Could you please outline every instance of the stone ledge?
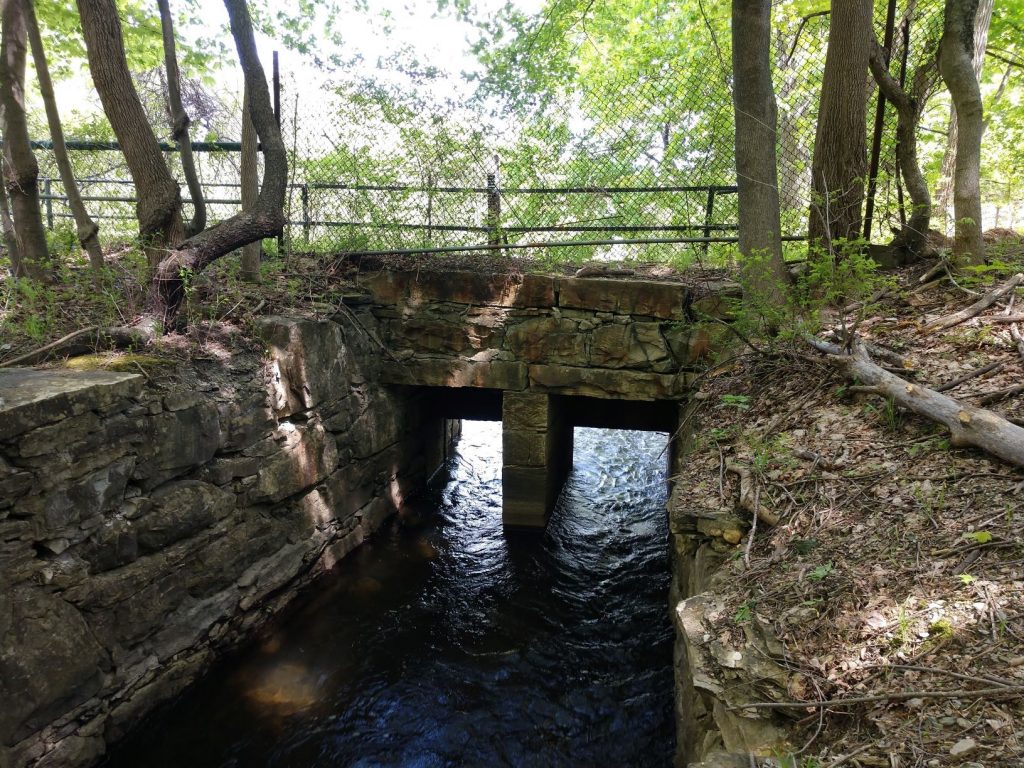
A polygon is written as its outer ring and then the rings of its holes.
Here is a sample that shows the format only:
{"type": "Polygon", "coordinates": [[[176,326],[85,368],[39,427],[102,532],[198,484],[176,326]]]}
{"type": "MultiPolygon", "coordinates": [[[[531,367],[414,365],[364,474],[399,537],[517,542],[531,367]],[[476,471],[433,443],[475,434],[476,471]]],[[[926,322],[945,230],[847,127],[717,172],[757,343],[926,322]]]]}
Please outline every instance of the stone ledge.
{"type": "Polygon", "coordinates": [[[608,399],[621,399],[651,401],[658,400],[674,400],[684,398],[694,374],[683,372],[676,374],[645,373],[618,369],[598,369],[561,365],[530,365],[529,370],[529,383],[532,390],[565,395],[578,395],[608,399]]]}
{"type": "Polygon", "coordinates": [[[398,272],[382,271],[360,276],[359,285],[370,293],[374,301],[387,305],[408,303],[447,302],[479,306],[526,307],[550,307],[555,305],[555,278],[541,275],[501,275],[463,271],[451,272],[424,271],[416,272],[398,272]]]}
{"type": "Polygon", "coordinates": [[[510,390],[524,390],[528,383],[526,364],[516,362],[502,361],[479,362],[460,358],[411,358],[404,363],[389,361],[382,363],[380,373],[381,382],[387,384],[451,387],[471,387],[510,390]]]}
{"type": "Polygon", "coordinates": [[[686,317],[685,306],[690,294],[689,288],[681,283],[661,282],[649,280],[614,280],[591,278],[562,278],[559,282],[559,298],[558,303],[559,307],[628,314],[670,320],[681,320],[686,317]]]}
{"type": "Polygon", "coordinates": [[[23,368],[0,369],[0,441],[6,441],[32,429],[92,410],[105,410],[121,399],[139,397],[142,392],[144,381],[141,375],[103,371],[40,370],[23,368]]]}

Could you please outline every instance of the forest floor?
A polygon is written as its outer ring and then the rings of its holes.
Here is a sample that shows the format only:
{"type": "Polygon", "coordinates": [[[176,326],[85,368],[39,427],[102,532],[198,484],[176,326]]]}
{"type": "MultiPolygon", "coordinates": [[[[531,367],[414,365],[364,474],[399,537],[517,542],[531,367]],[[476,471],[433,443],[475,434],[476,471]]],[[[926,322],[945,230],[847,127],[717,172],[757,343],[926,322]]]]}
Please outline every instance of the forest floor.
{"type": "MultiPolygon", "coordinates": [[[[697,446],[679,479],[695,505],[732,510],[739,493],[739,477],[724,467],[731,461],[750,468],[760,505],[782,518],[775,527],[761,523],[734,548],[727,578],[715,580],[728,606],[714,630],[740,644],[751,621],[770,627],[786,648],[783,663],[792,672],[790,690],[775,692],[781,700],[837,703],[775,710],[789,725],[799,768],[834,766],[1024,766],[1024,470],[976,450],[952,447],[947,430],[874,394],[859,392],[821,356],[796,346],[760,353],[739,346],[739,356],[710,370],[701,387],[697,446]],[[852,697],[870,699],[856,705],[841,702],[852,697]]],[[[909,367],[896,372],[906,380],[932,388],[955,383],[944,393],[972,406],[982,404],[1021,426],[1024,420],[1024,351],[998,316],[1024,311],[1024,290],[1017,288],[1015,310],[1004,300],[973,318],[938,332],[924,332],[923,323],[967,307],[977,299],[960,278],[920,290],[926,265],[891,275],[896,284],[886,297],[861,314],[858,337],[899,354],[909,367]],[[987,372],[957,381],[988,366],[987,372]]],[[[1022,270],[1024,251],[1019,240],[1004,251],[999,272],[970,282],[978,293],[1022,270]]],[[[825,328],[840,328],[841,318],[837,312],[825,313],[825,328]]]]}
{"type": "MultiPolygon", "coordinates": [[[[760,504],[781,516],[777,526],[760,525],[731,550],[728,609],[717,631],[740,638],[748,621],[764,623],[783,641],[792,678],[789,701],[836,703],[778,710],[792,728],[799,768],[854,766],[1024,766],[1024,470],[976,450],[951,446],[948,431],[873,394],[857,392],[826,359],[797,338],[789,342],[741,344],[701,376],[698,441],[681,478],[696,504],[733,509],[739,480],[724,465],[731,460],[749,466],[760,504]],[[851,697],[872,699],[858,704],[841,703],[851,697]]],[[[890,287],[881,299],[844,317],[861,338],[904,358],[901,377],[928,388],[952,383],[946,394],[971,405],[981,404],[1022,425],[1024,357],[999,316],[1008,312],[1008,299],[941,332],[924,332],[924,322],[964,308],[991,286],[1024,269],[1024,243],[1003,237],[994,268],[969,278],[944,279],[923,287],[919,279],[931,263],[889,274],[890,287]]],[[[328,317],[337,314],[358,270],[379,267],[343,259],[295,256],[270,262],[261,285],[240,284],[228,258],[189,284],[183,331],[157,341],[154,358],[120,353],[102,355],[99,366],[145,373],[161,359],[229,359],[241,350],[259,353],[253,326],[260,315],[297,312],[328,317]]],[[[76,330],[129,323],[144,303],[143,267],[129,255],[114,255],[107,275],[95,284],[83,270],[52,288],[39,289],[5,280],[0,287],[0,366],[76,330]]],[[[480,260],[388,264],[409,268],[480,269],[480,260]]],[[[637,278],[693,280],[661,267],[629,265],[637,278]]],[[[530,262],[490,260],[491,271],[532,271],[530,262]]],[[[843,324],[838,312],[823,312],[825,330],[843,324]]],[[[1013,314],[1024,312],[1024,287],[1018,286],[1013,314]]],[[[722,278],[723,270],[699,273],[700,280],[722,278]]]]}

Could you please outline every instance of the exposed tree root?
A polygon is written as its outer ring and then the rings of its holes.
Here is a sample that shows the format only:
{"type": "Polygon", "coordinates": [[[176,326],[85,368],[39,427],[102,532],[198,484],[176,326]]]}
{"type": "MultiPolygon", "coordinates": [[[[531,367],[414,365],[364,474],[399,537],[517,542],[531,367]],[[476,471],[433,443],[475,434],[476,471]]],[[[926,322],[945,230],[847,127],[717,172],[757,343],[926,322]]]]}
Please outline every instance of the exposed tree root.
{"type": "Polygon", "coordinates": [[[1024,429],[988,410],[968,405],[928,388],[907,381],[885,370],[872,361],[862,344],[855,340],[849,353],[836,346],[814,337],[808,337],[808,341],[814,348],[828,356],[828,360],[849,379],[855,379],[891,399],[899,406],[944,425],[951,431],[951,443],[956,446],[975,446],[1015,465],[1024,467],[1024,429]]]}

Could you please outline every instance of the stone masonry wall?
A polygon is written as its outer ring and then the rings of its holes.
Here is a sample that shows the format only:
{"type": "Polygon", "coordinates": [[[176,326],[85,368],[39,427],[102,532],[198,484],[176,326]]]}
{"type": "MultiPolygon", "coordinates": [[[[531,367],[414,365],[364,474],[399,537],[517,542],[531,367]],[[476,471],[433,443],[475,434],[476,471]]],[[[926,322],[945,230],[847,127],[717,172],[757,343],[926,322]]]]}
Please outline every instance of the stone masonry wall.
{"type": "Polygon", "coordinates": [[[240,641],[292,598],[298,588],[336,563],[395,511],[443,460],[452,432],[452,423],[421,414],[412,395],[382,388],[374,378],[379,354],[363,331],[340,322],[266,318],[261,329],[272,360],[266,367],[228,365],[226,378],[189,387],[167,387],[138,375],[102,372],[0,370],[0,767],[88,765],[155,704],[176,694],[197,677],[219,651],[240,641]]]}
{"type": "Polygon", "coordinates": [[[357,281],[366,294],[348,300],[357,312],[373,315],[369,322],[390,354],[381,369],[384,380],[397,383],[437,386],[471,386],[552,394],[640,400],[684,399],[693,374],[728,330],[710,319],[727,317],[727,299],[738,295],[738,286],[726,281],[696,287],[673,281],[562,277],[538,275],[493,275],[468,272],[382,271],[362,273],[357,281]]]}

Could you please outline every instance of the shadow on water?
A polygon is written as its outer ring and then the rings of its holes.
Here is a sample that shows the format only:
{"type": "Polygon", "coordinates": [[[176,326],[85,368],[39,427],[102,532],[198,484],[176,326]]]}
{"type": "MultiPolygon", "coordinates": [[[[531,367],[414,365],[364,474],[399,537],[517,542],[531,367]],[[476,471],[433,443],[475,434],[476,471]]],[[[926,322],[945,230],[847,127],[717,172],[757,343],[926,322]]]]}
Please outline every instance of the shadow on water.
{"type": "Polygon", "coordinates": [[[427,499],[436,513],[406,515],[372,538],[312,589],[264,641],[226,661],[183,697],[148,720],[119,747],[105,765],[156,768],[357,766],[361,767],[504,766],[670,766],[673,752],[671,630],[667,607],[669,573],[663,448],[667,437],[648,433],[577,429],[574,467],[546,533],[507,534],[501,529],[501,424],[469,421],[446,478],[427,499]]]}

